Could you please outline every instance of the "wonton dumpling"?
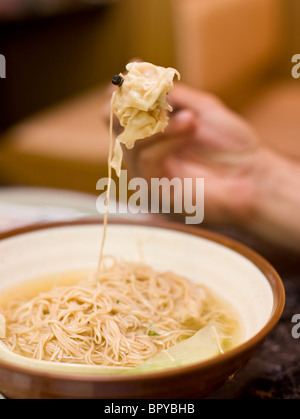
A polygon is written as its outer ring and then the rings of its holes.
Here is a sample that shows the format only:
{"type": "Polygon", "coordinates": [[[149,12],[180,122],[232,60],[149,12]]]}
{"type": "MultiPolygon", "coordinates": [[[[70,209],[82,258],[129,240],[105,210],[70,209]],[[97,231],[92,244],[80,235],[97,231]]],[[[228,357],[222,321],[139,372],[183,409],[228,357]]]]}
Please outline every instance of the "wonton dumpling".
{"type": "Polygon", "coordinates": [[[117,117],[124,130],[117,138],[113,158],[111,165],[119,176],[122,157],[122,152],[121,143],[125,144],[128,149],[133,148],[136,141],[153,135],[164,130],[168,124],[168,119],[167,111],[173,111],[172,107],[166,101],[167,94],[173,89],[173,81],[176,74],[179,80],[181,76],[176,69],[160,67],[149,63],[143,62],[135,62],[127,65],[126,68],[128,72],[126,75],[121,75],[124,80],[123,84],[114,92],[112,100],[112,111],[117,117]]]}

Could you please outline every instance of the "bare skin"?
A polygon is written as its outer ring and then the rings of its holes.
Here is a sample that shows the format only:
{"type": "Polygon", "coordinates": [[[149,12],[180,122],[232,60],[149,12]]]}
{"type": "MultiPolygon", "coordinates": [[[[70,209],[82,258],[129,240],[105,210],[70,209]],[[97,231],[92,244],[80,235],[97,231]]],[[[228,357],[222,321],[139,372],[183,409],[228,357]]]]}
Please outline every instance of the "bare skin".
{"type": "Polygon", "coordinates": [[[232,223],[247,229],[264,238],[289,249],[300,251],[300,161],[293,161],[262,145],[254,130],[241,118],[225,106],[214,96],[194,90],[179,83],[169,96],[169,102],[175,110],[170,116],[169,126],[164,132],[149,139],[137,141],[135,148],[126,153],[127,166],[134,176],[141,176],[149,179],[154,177],[205,178],[205,221],[216,223],[232,223]]]}

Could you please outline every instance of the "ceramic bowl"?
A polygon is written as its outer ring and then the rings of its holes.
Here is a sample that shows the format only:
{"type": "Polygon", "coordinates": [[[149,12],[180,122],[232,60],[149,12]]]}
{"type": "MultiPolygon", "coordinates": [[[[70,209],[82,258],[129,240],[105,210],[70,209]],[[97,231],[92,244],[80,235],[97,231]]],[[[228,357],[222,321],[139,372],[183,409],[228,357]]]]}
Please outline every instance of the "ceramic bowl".
{"type": "MultiPolygon", "coordinates": [[[[4,344],[0,341],[0,392],[9,398],[78,398],[82,399],[101,398],[105,399],[124,398],[204,398],[223,384],[239,370],[251,357],[279,320],[284,307],[285,298],[284,287],[278,274],[266,260],[248,248],[235,241],[200,228],[160,221],[139,223],[113,221],[108,226],[105,253],[132,261],[143,262],[160,271],[171,270],[196,282],[204,284],[235,309],[242,326],[243,334],[240,344],[222,355],[192,365],[156,372],[125,376],[101,376],[84,369],[80,369],[30,360],[5,350],[4,344]]],[[[10,232],[0,236],[0,293],[27,280],[64,272],[85,269],[97,269],[103,227],[99,220],[83,221],[34,226],[10,232]]]]}

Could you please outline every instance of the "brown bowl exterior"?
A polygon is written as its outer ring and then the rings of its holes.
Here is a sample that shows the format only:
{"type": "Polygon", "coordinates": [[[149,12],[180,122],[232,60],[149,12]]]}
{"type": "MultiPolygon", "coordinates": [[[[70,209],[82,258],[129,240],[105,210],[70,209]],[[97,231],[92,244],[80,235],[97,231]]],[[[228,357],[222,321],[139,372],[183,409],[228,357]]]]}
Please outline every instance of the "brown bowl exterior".
{"type": "MultiPolygon", "coordinates": [[[[269,321],[253,338],[220,356],[200,363],[172,370],[126,377],[85,375],[68,375],[64,373],[35,371],[20,367],[16,367],[0,360],[0,392],[8,398],[15,399],[150,399],[201,398],[206,397],[228,380],[245,365],[280,319],[285,303],[285,291],[279,275],[267,261],[255,252],[232,239],[198,228],[159,220],[150,222],[112,221],[116,224],[124,224],[145,225],[181,231],[214,241],[232,249],[246,257],[260,269],[267,279],[273,292],[274,300],[273,309],[269,321]]],[[[92,224],[99,225],[99,220],[80,221],[37,225],[13,231],[0,235],[0,240],[35,230],[70,225],[83,225],[92,224]]]]}

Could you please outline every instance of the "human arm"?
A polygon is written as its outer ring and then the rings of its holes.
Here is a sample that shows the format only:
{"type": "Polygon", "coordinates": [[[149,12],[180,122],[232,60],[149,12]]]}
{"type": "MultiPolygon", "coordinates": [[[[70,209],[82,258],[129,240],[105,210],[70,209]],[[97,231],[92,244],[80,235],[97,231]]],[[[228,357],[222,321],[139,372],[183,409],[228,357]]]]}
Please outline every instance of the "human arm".
{"type": "Polygon", "coordinates": [[[242,119],[212,95],[196,91],[181,84],[174,88],[168,99],[174,108],[174,113],[170,115],[169,125],[163,134],[156,135],[150,139],[138,141],[135,148],[126,154],[127,163],[135,176],[142,176],[149,179],[155,177],[168,177],[193,178],[200,177],[205,179],[205,221],[216,223],[231,223],[249,230],[264,238],[294,250],[300,251],[300,218],[298,214],[300,210],[300,162],[292,160],[262,145],[253,129],[242,119]]]}

